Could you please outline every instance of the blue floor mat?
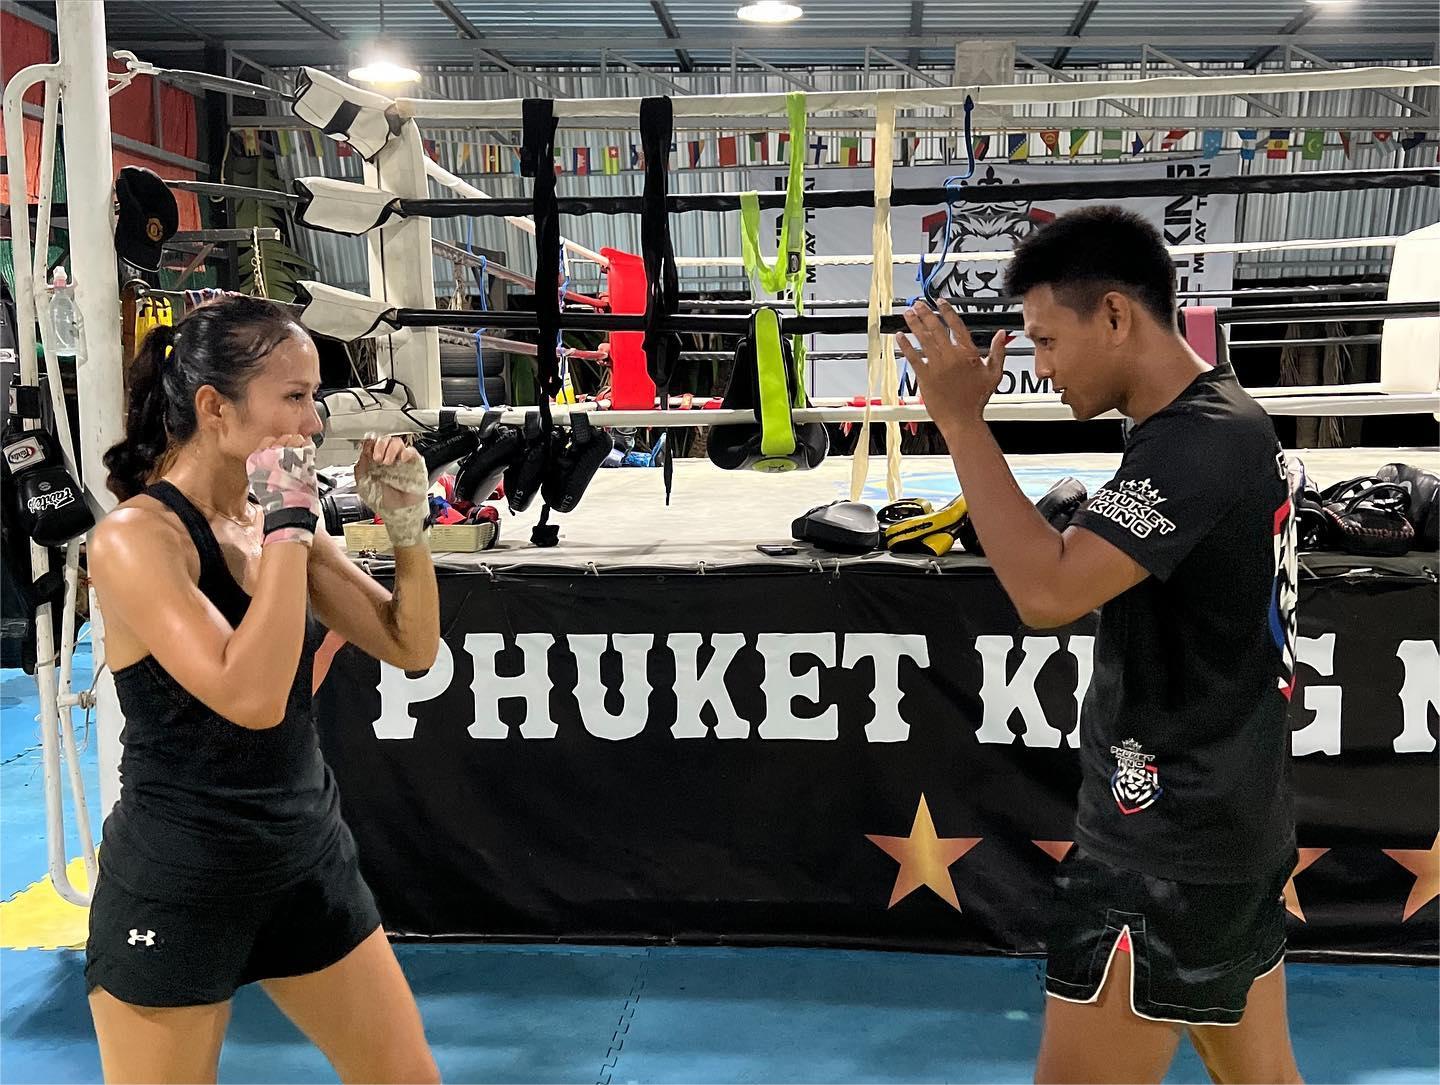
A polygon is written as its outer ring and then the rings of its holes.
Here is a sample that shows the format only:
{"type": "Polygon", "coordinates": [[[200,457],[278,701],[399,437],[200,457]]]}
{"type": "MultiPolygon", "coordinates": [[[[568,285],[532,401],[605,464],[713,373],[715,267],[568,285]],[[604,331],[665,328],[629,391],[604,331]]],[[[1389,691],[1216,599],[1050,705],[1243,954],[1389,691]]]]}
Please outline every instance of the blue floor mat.
{"type": "MultiPolygon", "coordinates": [[[[447,1081],[643,1083],[660,1082],[1022,1082],[1031,1080],[1044,1006],[1036,962],[902,953],[782,949],[467,946],[401,945],[397,953],[415,991],[441,1073],[447,1081]]],[[[1440,1074],[1435,1025],[1440,988],[1433,968],[1288,965],[1291,1020],[1298,1062],[1308,1080],[1333,1082],[1434,1082],[1440,1074]]],[[[99,1061],[85,1001],[81,954],[0,951],[0,1079],[8,1083],[99,1081],[99,1061]]],[[[325,1061],[254,987],[239,995],[221,1062],[221,1081],[275,1082],[336,1080],[325,1061]]],[[[1192,1048],[1183,1043],[1167,1081],[1200,1083],[1208,1080],[1192,1048]]]]}
{"type": "MultiPolygon", "coordinates": [[[[398,945],[397,953],[416,994],[441,1073],[447,1081],[567,1082],[898,1082],[903,1081],[1018,1082],[1031,1080],[1044,1003],[1037,961],[901,953],[784,949],[474,946],[398,945]]],[[[1292,1029],[1301,1070],[1310,1080],[1360,1083],[1433,1082],[1440,1078],[1440,972],[1433,968],[1287,965],[1292,1029]]],[[[0,950],[0,1082],[99,1082],[100,1064],[86,1002],[81,953],[0,950]]],[[[7,898],[45,874],[44,819],[34,680],[16,671],[0,671],[0,843],[0,894],[7,898]]],[[[255,987],[239,994],[220,1067],[221,1081],[335,1081],[326,1062],[255,987]]],[[[1192,1048],[1183,1043],[1168,1081],[1208,1081],[1192,1048]]],[[[98,799],[93,741],[82,761],[92,802],[98,799]]],[[[89,686],[89,655],[76,656],[76,688],[89,686]]]]}

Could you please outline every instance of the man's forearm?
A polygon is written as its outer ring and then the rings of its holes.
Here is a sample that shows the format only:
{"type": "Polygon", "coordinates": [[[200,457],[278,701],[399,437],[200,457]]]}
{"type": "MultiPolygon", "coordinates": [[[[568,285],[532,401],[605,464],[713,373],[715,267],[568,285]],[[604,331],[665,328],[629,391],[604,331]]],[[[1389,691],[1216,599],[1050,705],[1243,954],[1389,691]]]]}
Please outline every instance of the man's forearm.
{"type": "Polygon", "coordinates": [[[968,515],[999,581],[1023,617],[1044,605],[1063,551],[1062,539],[1021,490],[995,438],[983,419],[947,423],[941,426],[967,505],[968,515]]]}

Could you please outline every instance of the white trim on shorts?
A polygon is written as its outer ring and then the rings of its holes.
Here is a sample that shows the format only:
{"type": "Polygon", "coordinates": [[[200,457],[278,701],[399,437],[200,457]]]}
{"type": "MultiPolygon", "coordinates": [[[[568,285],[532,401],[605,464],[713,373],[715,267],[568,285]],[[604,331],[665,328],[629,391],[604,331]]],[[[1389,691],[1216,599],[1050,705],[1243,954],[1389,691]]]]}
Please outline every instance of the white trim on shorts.
{"type": "MultiPolygon", "coordinates": [[[[1150,1016],[1139,1011],[1135,1003],[1135,969],[1134,965],[1135,943],[1128,924],[1122,927],[1113,944],[1100,982],[1092,996],[1085,999],[1072,998],[1057,994],[1046,987],[1046,996],[1074,1004],[1092,1004],[1096,1002],[1105,988],[1111,966],[1118,950],[1121,938],[1128,938],[1132,960],[1129,991],[1130,1009],[1133,1015],[1145,1020],[1183,1025],[1189,1027],[1237,1027],[1241,1022],[1196,1022],[1180,1019],[1150,1016]]],[[[1251,985],[1278,969],[1284,962],[1284,952],[1282,948],[1279,958],[1268,970],[1252,978],[1251,985]]],[[[1234,1012],[1228,1007],[1202,1008],[1176,1007],[1197,1014],[1212,1012],[1234,1012]]]]}

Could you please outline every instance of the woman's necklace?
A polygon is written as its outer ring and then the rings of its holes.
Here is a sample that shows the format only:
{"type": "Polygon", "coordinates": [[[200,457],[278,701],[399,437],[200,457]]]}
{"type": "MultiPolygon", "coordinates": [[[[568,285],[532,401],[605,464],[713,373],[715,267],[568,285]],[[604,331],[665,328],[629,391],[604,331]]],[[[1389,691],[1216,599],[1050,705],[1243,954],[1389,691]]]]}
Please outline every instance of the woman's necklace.
{"type": "Polygon", "coordinates": [[[247,540],[247,553],[252,557],[258,555],[261,550],[260,542],[256,534],[253,521],[233,516],[211,506],[191,496],[190,501],[204,511],[231,522],[241,529],[247,540]]]}
{"type": "Polygon", "coordinates": [[[206,511],[229,521],[252,535],[254,530],[253,521],[249,518],[235,517],[193,498],[192,502],[206,511]]]}

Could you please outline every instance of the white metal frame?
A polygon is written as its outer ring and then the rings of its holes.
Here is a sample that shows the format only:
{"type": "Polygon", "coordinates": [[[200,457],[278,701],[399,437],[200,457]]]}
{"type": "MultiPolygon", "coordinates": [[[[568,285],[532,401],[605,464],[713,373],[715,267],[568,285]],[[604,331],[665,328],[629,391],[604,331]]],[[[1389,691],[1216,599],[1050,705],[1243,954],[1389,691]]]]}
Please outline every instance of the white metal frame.
{"type": "MultiPolygon", "coordinates": [[[[11,183],[9,193],[14,252],[18,341],[22,382],[33,385],[38,379],[35,330],[40,327],[53,411],[64,461],[98,515],[111,507],[101,455],[123,433],[123,375],[121,365],[120,310],[111,217],[112,165],[103,5],[85,0],[60,0],[57,6],[58,63],[31,66],[16,74],[4,88],[3,109],[11,183]],[[81,426],[77,463],[59,364],[51,338],[46,281],[57,111],[64,104],[67,198],[77,309],[82,315],[76,377],[81,426]],[[22,96],[38,83],[45,87],[35,243],[30,237],[22,96]]],[[[71,691],[80,539],[65,547],[65,606],[57,655],[54,616],[48,603],[36,613],[37,664],[50,878],[63,900],[86,905],[90,895],[68,880],[62,773],[68,778],[77,833],[90,888],[97,875],[94,842],[73,729],[73,708],[95,706],[102,764],[118,765],[120,716],[109,674],[98,674],[95,698],[71,691]]],[[[98,670],[103,659],[103,623],[93,596],[90,601],[92,646],[98,670]]],[[[101,774],[102,817],[118,796],[118,774],[101,774]]],[[[37,577],[48,570],[48,551],[32,544],[32,570],[37,577]]]]}

